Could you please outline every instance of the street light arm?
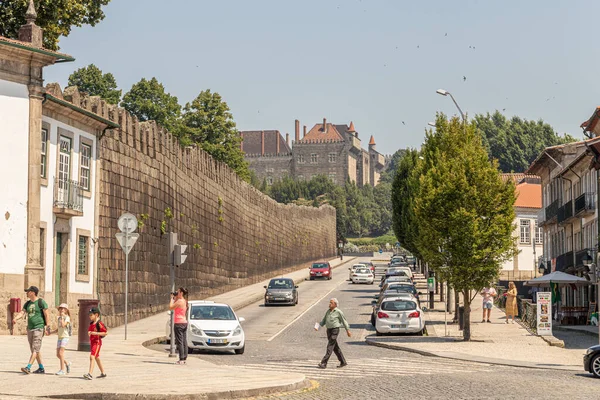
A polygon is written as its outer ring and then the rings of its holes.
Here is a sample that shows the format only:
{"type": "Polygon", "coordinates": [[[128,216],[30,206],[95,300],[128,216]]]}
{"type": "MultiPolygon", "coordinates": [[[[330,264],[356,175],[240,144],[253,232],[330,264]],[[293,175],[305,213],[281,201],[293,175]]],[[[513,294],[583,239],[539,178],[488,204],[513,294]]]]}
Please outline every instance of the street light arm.
{"type": "Polygon", "coordinates": [[[455,105],[459,111],[462,117],[464,123],[465,121],[466,123],[466,119],[464,114],[460,107],[453,96],[450,92],[447,92],[450,96],[455,105]]]}

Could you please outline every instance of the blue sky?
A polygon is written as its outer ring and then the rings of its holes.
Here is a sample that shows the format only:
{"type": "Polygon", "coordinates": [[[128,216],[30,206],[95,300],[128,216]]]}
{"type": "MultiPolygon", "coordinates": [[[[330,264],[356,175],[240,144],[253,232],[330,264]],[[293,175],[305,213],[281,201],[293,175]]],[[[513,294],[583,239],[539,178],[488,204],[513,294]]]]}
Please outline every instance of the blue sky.
{"type": "Polygon", "coordinates": [[[114,0],[105,8],[106,18],[95,27],[74,28],[69,37],[60,41],[61,50],[76,57],[76,61],[46,68],[45,82],[59,82],[64,87],[71,71],[94,62],[102,71],[113,73],[124,93],[141,78],[155,77],[183,104],[193,99],[202,89],[218,91],[228,103],[240,130],[277,129],[293,136],[295,118],[310,128],[324,117],[335,123],[354,123],[366,148],[370,134],[375,136],[379,152],[390,154],[399,148],[420,146],[428,122],[434,120],[437,110],[452,115],[458,113],[451,100],[435,93],[440,87],[452,92],[464,111],[471,115],[505,109],[505,115],[547,121],[559,132],[581,137],[580,123],[589,118],[599,102],[597,73],[599,56],[593,17],[600,12],[600,2],[591,0],[567,2],[531,0],[525,1],[505,1],[289,0],[114,0]]]}

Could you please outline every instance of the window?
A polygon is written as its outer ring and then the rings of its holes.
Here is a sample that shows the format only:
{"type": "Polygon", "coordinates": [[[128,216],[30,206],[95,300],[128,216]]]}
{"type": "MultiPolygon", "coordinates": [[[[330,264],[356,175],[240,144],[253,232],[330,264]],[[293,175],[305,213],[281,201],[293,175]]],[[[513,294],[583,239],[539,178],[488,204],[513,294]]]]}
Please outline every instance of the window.
{"type": "Polygon", "coordinates": [[[266,172],[268,173],[272,173],[274,172],[274,168],[270,167],[272,168],[266,168],[266,172]]]}
{"type": "Polygon", "coordinates": [[[304,175],[298,175],[298,180],[302,181],[306,180],[305,179],[304,175]]]}
{"type": "Polygon", "coordinates": [[[282,169],[281,172],[282,175],[288,175],[289,173],[290,172],[286,169],[282,169]]]}
{"type": "Polygon", "coordinates": [[[520,243],[523,244],[529,244],[530,242],[530,220],[526,219],[522,219],[521,221],[520,219],[520,243]]]}
{"type": "Polygon", "coordinates": [[[318,163],[318,155],[316,153],[312,153],[311,156],[311,163],[318,163]]]}
{"type": "Polygon", "coordinates": [[[300,154],[301,155],[298,155],[297,159],[298,163],[305,163],[304,155],[300,154]]]}
{"type": "Polygon", "coordinates": [[[71,139],[67,137],[60,136],[59,149],[59,171],[58,173],[60,182],[64,182],[70,180],[70,166],[71,144],[71,139]]]}
{"type": "Polygon", "coordinates": [[[90,167],[91,163],[91,146],[87,144],[82,143],[80,149],[80,184],[84,190],[89,191],[90,189],[90,183],[91,171],[90,167]]]}
{"type": "Polygon", "coordinates": [[[329,179],[334,180],[336,179],[336,173],[329,173],[328,175],[329,179]]]}
{"type": "Polygon", "coordinates": [[[88,275],[88,249],[89,237],[81,235],[78,238],[78,256],[77,275],[88,275]]]}
{"type": "Polygon", "coordinates": [[[336,153],[329,153],[328,155],[328,159],[329,163],[336,163],[336,153]]]}
{"type": "Polygon", "coordinates": [[[535,223],[535,244],[543,244],[543,228],[538,226],[538,222],[536,220],[535,223]]]}
{"type": "Polygon", "coordinates": [[[41,134],[41,176],[42,178],[46,178],[47,174],[47,150],[48,134],[48,130],[46,129],[42,129],[41,134]]]}
{"type": "Polygon", "coordinates": [[[268,185],[272,185],[273,183],[273,177],[268,177],[267,176],[266,181],[268,185]]]}

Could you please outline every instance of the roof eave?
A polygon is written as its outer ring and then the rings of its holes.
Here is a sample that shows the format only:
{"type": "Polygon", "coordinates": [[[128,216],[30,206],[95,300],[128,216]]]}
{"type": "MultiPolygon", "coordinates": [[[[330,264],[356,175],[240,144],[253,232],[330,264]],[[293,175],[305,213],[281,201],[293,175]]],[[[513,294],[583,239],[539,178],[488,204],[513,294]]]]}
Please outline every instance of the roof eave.
{"type": "Polygon", "coordinates": [[[13,42],[5,41],[0,40],[0,45],[5,45],[7,46],[29,51],[51,57],[57,60],[55,63],[64,62],[71,62],[76,59],[69,55],[58,53],[53,52],[42,49],[21,44],[13,42]]]}
{"type": "Polygon", "coordinates": [[[88,117],[92,119],[105,125],[109,129],[114,129],[121,128],[119,124],[104,118],[94,113],[77,106],[69,102],[55,97],[50,94],[46,93],[44,96],[46,100],[50,101],[70,109],[88,117]]]}

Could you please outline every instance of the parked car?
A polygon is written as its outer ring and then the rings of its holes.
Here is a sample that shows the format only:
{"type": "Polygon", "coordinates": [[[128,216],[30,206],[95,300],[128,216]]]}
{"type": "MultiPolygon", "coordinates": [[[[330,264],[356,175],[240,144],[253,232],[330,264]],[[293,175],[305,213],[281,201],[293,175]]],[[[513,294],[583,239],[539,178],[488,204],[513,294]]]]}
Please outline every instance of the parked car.
{"type": "Polygon", "coordinates": [[[381,305],[384,300],[390,298],[399,298],[414,299],[414,297],[411,293],[404,291],[390,290],[385,292],[379,296],[374,296],[378,299],[371,302],[372,306],[371,323],[374,327],[375,325],[377,312],[378,312],[381,305]]]}
{"type": "Polygon", "coordinates": [[[397,270],[389,271],[389,268],[387,272],[386,270],[385,276],[384,274],[381,279],[382,282],[392,276],[395,276],[404,277],[408,280],[411,281],[410,277],[407,273],[406,271],[401,270],[397,270]]]}
{"type": "MultiPolygon", "coordinates": [[[[187,335],[188,346],[190,351],[204,349],[208,349],[218,351],[229,351],[233,350],[236,354],[243,354],[245,349],[245,335],[241,323],[244,322],[244,317],[238,317],[229,305],[221,303],[215,303],[212,301],[189,301],[187,315],[188,322],[187,335]]],[[[167,337],[170,337],[170,311],[166,326],[167,337]]]]}
{"type": "Polygon", "coordinates": [[[403,275],[404,276],[396,275],[392,275],[387,277],[384,276],[379,285],[380,288],[384,286],[386,283],[399,282],[409,282],[410,280],[409,278],[403,275]]]}
{"type": "Polygon", "coordinates": [[[309,280],[313,280],[317,278],[324,278],[329,280],[332,279],[332,269],[328,261],[319,261],[314,263],[309,267],[310,273],[309,280]]]}
{"type": "Polygon", "coordinates": [[[587,349],[587,350],[583,358],[583,362],[585,371],[592,373],[596,378],[600,378],[600,345],[596,345],[587,349]]]}
{"type": "Polygon", "coordinates": [[[417,298],[419,293],[415,286],[410,282],[393,282],[386,285],[380,290],[379,294],[374,297],[378,298],[381,297],[385,292],[394,290],[395,291],[407,292],[413,295],[417,298]]]}
{"type": "Polygon", "coordinates": [[[292,279],[286,278],[277,278],[275,279],[271,279],[268,285],[264,286],[265,290],[264,305],[267,306],[273,304],[279,304],[298,305],[298,286],[295,285],[292,279]]]}
{"type": "Polygon", "coordinates": [[[386,274],[394,274],[398,272],[396,271],[405,271],[407,276],[411,278],[412,281],[413,277],[413,273],[410,267],[406,266],[391,266],[393,267],[389,267],[386,271],[386,274]]]}
{"type": "Polygon", "coordinates": [[[367,262],[361,262],[358,264],[362,264],[368,267],[373,273],[375,272],[375,268],[374,264],[370,261],[365,261],[367,262]]]}
{"type": "Polygon", "coordinates": [[[362,266],[362,268],[359,268],[355,269],[351,277],[351,280],[353,284],[362,283],[373,284],[374,282],[374,275],[371,270],[367,267],[362,266]]]}
{"type": "Polygon", "coordinates": [[[417,333],[421,335],[424,333],[425,324],[422,312],[417,301],[403,297],[395,298],[391,297],[384,300],[381,304],[376,315],[375,326],[377,336],[387,333],[417,333]]]}
{"type": "Polygon", "coordinates": [[[367,267],[363,264],[359,263],[357,263],[348,268],[349,272],[349,275],[348,280],[352,280],[352,276],[355,270],[367,267]]]}

